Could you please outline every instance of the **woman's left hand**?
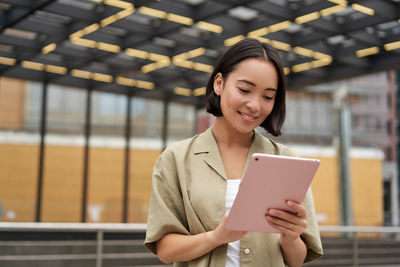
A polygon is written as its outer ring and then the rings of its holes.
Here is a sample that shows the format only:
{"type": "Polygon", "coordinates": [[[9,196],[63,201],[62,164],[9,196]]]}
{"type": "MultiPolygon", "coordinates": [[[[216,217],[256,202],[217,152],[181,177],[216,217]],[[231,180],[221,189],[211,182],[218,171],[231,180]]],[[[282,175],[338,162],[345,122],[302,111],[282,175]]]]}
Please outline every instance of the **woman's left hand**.
{"type": "Polygon", "coordinates": [[[279,209],[269,209],[266,215],[266,218],[269,223],[281,233],[281,241],[294,241],[299,238],[304,231],[307,226],[306,210],[302,203],[298,203],[290,200],[286,202],[286,203],[289,208],[294,211],[294,213],[279,209]]]}

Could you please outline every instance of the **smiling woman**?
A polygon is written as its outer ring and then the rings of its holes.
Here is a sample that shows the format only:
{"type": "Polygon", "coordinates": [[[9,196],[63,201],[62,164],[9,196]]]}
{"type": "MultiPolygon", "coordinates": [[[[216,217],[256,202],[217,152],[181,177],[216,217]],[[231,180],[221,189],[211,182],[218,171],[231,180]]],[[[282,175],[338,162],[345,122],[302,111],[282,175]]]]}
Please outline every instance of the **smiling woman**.
{"type": "Polygon", "coordinates": [[[220,72],[215,76],[214,83],[214,91],[221,98],[220,105],[223,121],[229,124],[225,126],[242,133],[249,132],[262,123],[266,119],[273,109],[277,90],[278,78],[274,66],[268,61],[261,59],[250,58],[245,60],[239,64],[229,76],[224,79],[220,72]]]}
{"type": "Polygon", "coordinates": [[[267,44],[251,39],[245,39],[230,48],[217,64],[209,80],[206,91],[207,111],[216,116],[215,124],[204,133],[174,144],[166,149],[160,156],[155,164],[153,172],[152,189],[145,245],[165,263],[172,263],[176,266],[266,266],[270,267],[301,266],[303,262],[311,261],[322,255],[322,248],[315,216],[313,200],[310,189],[302,203],[288,201],[288,206],[297,213],[290,213],[277,209],[267,211],[265,217],[281,234],[249,233],[241,231],[232,231],[225,229],[226,212],[229,212],[237,192],[244,169],[253,153],[262,153],[295,156],[288,148],[269,139],[258,133],[254,128],[261,126],[274,136],[280,135],[285,116],[285,83],[283,71],[277,51],[267,44]]]}

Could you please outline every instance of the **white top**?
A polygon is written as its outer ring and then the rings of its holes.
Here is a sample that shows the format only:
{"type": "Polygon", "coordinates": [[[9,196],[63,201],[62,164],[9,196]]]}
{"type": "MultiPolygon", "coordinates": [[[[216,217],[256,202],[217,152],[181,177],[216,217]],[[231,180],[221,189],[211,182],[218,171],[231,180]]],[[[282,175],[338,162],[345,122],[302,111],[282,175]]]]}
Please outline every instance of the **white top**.
{"type": "MultiPolygon", "coordinates": [[[[226,267],[239,267],[240,265],[240,240],[239,240],[232,242],[228,243],[228,246],[226,262],[226,267]]],[[[241,180],[239,179],[228,179],[227,181],[226,202],[226,211],[228,214],[230,210],[238,192],[239,187],[241,180]]]]}

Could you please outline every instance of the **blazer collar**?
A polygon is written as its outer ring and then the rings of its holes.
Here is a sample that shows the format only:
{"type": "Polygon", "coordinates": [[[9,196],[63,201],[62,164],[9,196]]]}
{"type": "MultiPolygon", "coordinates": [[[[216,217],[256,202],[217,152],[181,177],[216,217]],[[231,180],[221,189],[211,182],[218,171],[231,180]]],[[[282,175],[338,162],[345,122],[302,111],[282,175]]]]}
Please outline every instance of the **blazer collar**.
{"type": "MultiPolygon", "coordinates": [[[[221,176],[227,180],[221,157],[219,152],[217,143],[213,135],[211,127],[199,135],[196,140],[194,146],[194,155],[203,155],[204,161],[212,168],[221,176]]],[[[270,141],[255,130],[254,131],[254,138],[248,154],[245,167],[247,167],[250,158],[253,153],[271,153],[273,145],[270,141]]]]}

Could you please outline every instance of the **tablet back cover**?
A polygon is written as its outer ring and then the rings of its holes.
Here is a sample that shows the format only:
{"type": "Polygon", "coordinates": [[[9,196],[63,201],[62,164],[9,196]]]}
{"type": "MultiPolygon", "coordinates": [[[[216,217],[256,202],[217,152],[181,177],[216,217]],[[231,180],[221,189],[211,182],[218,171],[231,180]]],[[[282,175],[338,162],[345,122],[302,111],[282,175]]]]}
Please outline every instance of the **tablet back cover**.
{"type": "Polygon", "coordinates": [[[302,202],[314,176],[319,166],[319,160],[272,155],[256,153],[252,155],[250,162],[245,172],[244,177],[240,185],[239,190],[225,224],[226,229],[254,232],[279,233],[276,229],[269,225],[265,217],[265,215],[270,208],[289,210],[285,202],[288,200],[294,200],[297,202],[302,202]]]}

